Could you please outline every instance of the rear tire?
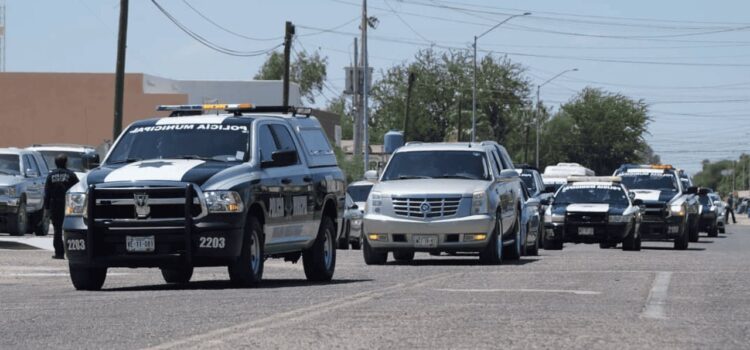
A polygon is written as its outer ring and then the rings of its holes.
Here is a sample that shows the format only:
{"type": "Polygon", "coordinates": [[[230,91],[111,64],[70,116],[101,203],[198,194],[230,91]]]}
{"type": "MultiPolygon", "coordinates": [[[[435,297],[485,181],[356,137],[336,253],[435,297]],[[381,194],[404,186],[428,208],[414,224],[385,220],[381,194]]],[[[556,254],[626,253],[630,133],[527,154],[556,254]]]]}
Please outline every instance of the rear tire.
{"type": "Polygon", "coordinates": [[[640,251],[640,237],[637,233],[634,226],[628,235],[624,239],[622,243],[622,251],[640,251]]]}
{"type": "MultiPolygon", "coordinates": [[[[534,244],[526,248],[526,255],[531,256],[538,256],[539,244],[539,239],[540,235],[538,231],[535,238],[534,244]]],[[[527,241],[528,239],[528,233],[529,231],[527,229],[527,241]]]]}
{"type": "Polygon", "coordinates": [[[34,229],[34,234],[37,236],[47,236],[49,232],[50,220],[51,220],[49,214],[47,210],[43,210],[37,215],[41,215],[40,216],[39,222],[36,223],[34,229]]]}
{"type": "Polygon", "coordinates": [[[26,207],[25,199],[21,199],[17,213],[8,217],[8,231],[11,236],[22,236],[26,233],[28,229],[29,219],[26,207]]]}
{"type": "Polygon", "coordinates": [[[490,238],[488,245],[481,251],[479,255],[480,263],[487,265],[496,265],[502,263],[503,255],[503,243],[502,228],[499,219],[499,213],[498,218],[496,222],[495,228],[490,238]]]}
{"type": "Polygon", "coordinates": [[[716,225],[713,226],[713,227],[708,230],[708,236],[711,237],[718,237],[719,231],[716,225]]]}
{"type": "Polygon", "coordinates": [[[364,260],[367,265],[385,265],[387,261],[388,255],[387,251],[384,252],[378,251],[371,247],[368,240],[365,238],[363,238],[363,246],[362,251],[364,260]]]}
{"type": "Polygon", "coordinates": [[[361,248],[361,240],[365,238],[360,237],[360,239],[355,241],[352,241],[351,244],[351,248],[354,250],[360,250],[361,248]]]}
{"type": "MultiPolygon", "coordinates": [[[[700,237],[699,232],[700,231],[698,227],[697,226],[697,221],[695,225],[690,225],[689,232],[689,242],[694,242],[692,243],[698,242],[700,237]]],[[[698,219],[695,220],[698,221],[698,219]]]]}
{"type": "Polygon", "coordinates": [[[413,251],[394,251],[393,254],[395,260],[399,262],[409,262],[413,261],[415,256],[415,252],[413,251]]]}
{"type": "Polygon", "coordinates": [[[562,250],[563,248],[563,241],[560,239],[545,239],[544,242],[544,249],[547,250],[562,250]]]}
{"type": "Polygon", "coordinates": [[[324,216],[321,223],[317,237],[311,248],[303,252],[303,264],[306,277],[308,281],[322,282],[326,282],[331,280],[334,274],[336,261],[336,251],[334,243],[334,238],[336,229],[333,220],[328,216],[324,216]]]}
{"type": "Polygon", "coordinates": [[[106,268],[79,267],[70,265],[69,267],[70,277],[73,285],[76,290],[95,291],[101,290],[102,287],[106,278],[107,270],[106,268]]]}
{"type": "Polygon", "coordinates": [[[350,231],[349,222],[347,221],[345,225],[346,225],[343,232],[342,237],[339,238],[337,244],[337,249],[340,250],[348,250],[349,248],[349,239],[350,231]]]}
{"type": "MultiPolygon", "coordinates": [[[[504,252],[505,257],[509,260],[519,260],[522,254],[522,246],[523,242],[521,240],[521,232],[520,217],[517,217],[514,224],[514,229],[515,233],[514,237],[514,244],[510,246],[504,247],[504,252]]],[[[519,214],[520,216],[520,209],[519,214]]]]}
{"type": "Polygon", "coordinates": [[[250,287],[258,285],[262,279],[264,267],[264,244],[262,236],[262,227],[256,217],[250,217],[246,223],[245,232],[242,244],[243,244],[241,253],[237,260],[228,266],[228,271],[231,283],[235,286],[240,287],[250,287]]]}
{"type": "Polygon", "coordinates": [[[190,280],[192,276],[194,270],[192,266],[190,267],[168,268],[160,268],[163,277],[166,283],[175,284],[187,284],[190,280]]]}

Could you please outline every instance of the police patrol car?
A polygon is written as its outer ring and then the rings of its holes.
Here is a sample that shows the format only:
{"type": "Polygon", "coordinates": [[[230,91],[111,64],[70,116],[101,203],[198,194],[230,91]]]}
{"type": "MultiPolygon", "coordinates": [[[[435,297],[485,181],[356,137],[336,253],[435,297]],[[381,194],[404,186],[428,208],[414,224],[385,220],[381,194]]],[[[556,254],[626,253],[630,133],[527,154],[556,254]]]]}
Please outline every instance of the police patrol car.
{"type": "Polygon", "coordinates": [[[172,112],[172,117],[139,121],[131,125],[121,134],[100,166],[89,173],[67,194],[64,236],[72,282],[76,289],[95,290],[102,288],[109,267],[159,267],[167,283],[185,283],[190,280],[195,266],[227,266],[231,283],[241,286],[255,285],[261,280],[265,258],[280,258],[294,262],[302,257],[308,280],[324,281],[332,279],[336,263],[335,245],[338,223],[343,214],[344,178],[321,126],[308,109],[258,107],[248,104],[234,105],[159,106],[159,110],[172,112]],[[225,110],[211,115],[209,110],[225,110]]]}
{"type": "Polygon", "coordinates": [[[694,205],[697,188],[693,187],[684,188],[675,169],[669,165],[623,165],[614,174],[620,176],[624,185],[639,199],[643,200],[644,208],[642,230],[643,240],[673,240],[675,249],[683,250],[688,248],[691,232],[697,229],[698,210],[694,205]]]}
{"type": "Polygon", "coordinates": [[[563,242],[588,243],[599,243],[600,247],[604,249],[616,246],[622,242],[622,249],[638,251],[641,247],[640,222],[641,224],[640,200],[635,200],[629,196],[627,188],[623,186],[619,177],[572,176],[568,178],[568,183],[560,188],[546,212],[545,225],[545,249],[562,249],[563,242]]]}

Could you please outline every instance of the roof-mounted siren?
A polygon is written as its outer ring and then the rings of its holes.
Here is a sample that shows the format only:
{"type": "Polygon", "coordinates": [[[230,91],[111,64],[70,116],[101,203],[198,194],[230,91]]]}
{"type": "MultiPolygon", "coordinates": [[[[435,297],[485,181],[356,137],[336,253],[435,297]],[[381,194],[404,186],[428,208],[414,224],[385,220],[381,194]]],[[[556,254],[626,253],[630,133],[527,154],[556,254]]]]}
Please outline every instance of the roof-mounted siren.
{"type": "Polygon", "coordinates": [[[205,114],[209,111],[224,111],[231,107],[236,108],[239,106],[246,106],[251,107],[251,104],[191,104],[187,105],[161,105],[157,107],[157,111],[170,111],[170,117],[192,116],[205,114]]]}

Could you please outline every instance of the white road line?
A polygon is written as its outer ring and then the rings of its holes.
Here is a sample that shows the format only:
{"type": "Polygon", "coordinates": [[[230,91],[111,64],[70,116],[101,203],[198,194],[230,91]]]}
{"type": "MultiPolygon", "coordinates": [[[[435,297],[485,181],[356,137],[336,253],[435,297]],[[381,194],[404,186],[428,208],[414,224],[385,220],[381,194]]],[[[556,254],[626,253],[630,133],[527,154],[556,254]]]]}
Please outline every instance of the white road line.
{"type": "Polygon", "coordinates": [[[671,280],[672,272],[658,272],[656,275],[645,306],[642,312],[641,316],[645,318],[656,319],[667,319],[665,306],[668,295],[668,288],[671,280]]]}
{"type": "Polygon", "coordinates": [[[314,317],[326,313],[335,311],[381,297],[392,291],[404,288],[417,288],[438,280],[454,277],[459,273],[445,273],[423,278],[407,283],[401,283],[387,287],[360,293],[347,297],[332,300],[280,313],[274,314],[264,318],[219,329],[158,345],[147,349],[176,349],[209,348],[215,347],[235,339],[260,332],[270,328],[278,327],[314,317]]]}
{"type": "Polygon", "coordinates": [[[435,289],[436,291],[453,292],[483,293],[497,293],[512,292],[545,293],[560,293],[580,295],[598,295],[602,293],[597,291],[575,290],[537,289],[435,289]]]}

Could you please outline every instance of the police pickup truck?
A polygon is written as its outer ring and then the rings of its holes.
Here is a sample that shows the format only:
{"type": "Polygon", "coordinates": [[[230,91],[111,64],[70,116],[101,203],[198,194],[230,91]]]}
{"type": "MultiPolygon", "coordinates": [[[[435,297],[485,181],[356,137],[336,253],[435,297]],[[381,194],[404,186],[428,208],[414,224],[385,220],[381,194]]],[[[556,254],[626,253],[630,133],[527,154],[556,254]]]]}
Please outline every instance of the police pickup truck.
{"type": "Polygon", "coordinates": [[[679,178],[676,170],[668,165],[623,165],[614,174],[622,178],[622,183],[639,199],[643,201],[644,209],[641,231],[644,240],[674,240],[674,249],[683,250],[687,249],[690,237],[693,232],[697,235],[698,214],[697,203],[695,196],[698,188],[692,187],[685,188],[679,178]]]}
{"type": "Polygon", "coordinates": [[[568,178],[568,183],[560,188],[547,210],[545,221],[545,249],[562,249],[563,242],[586,243],[599,243],[601,249],[613,248],[622,242],[622,249],[637,251],[641,249],[641,236],[640,232],[641,218],[641,200],[631,198],[627,189],[623,186],[619,177],[600,177],[574,176],[568,178]]]}
{"type": "Polygon", "coordinates": [[[78,290],[97,290],[102,288],[109,267],[158,267],[167,283],[187,283],[195,267],[227,265],[230,281],[236,286],[254,286],[262,279],[265,258],[280,258],[294,262],[302,258],[306,277],[313,281],[327,281],[333,277],[336,262],[335,245],[338,223],[343,214],[344,196],[344,178],[328,141],[318,121],[309,115],[310,109],[255,107],[249,104],[235,105],[160,106],[159,110],[172,111],[172,117],[137,121],[124,130],[100,166],[90,172],[67,194],[64,237],[72,284],[78,290]]]}

